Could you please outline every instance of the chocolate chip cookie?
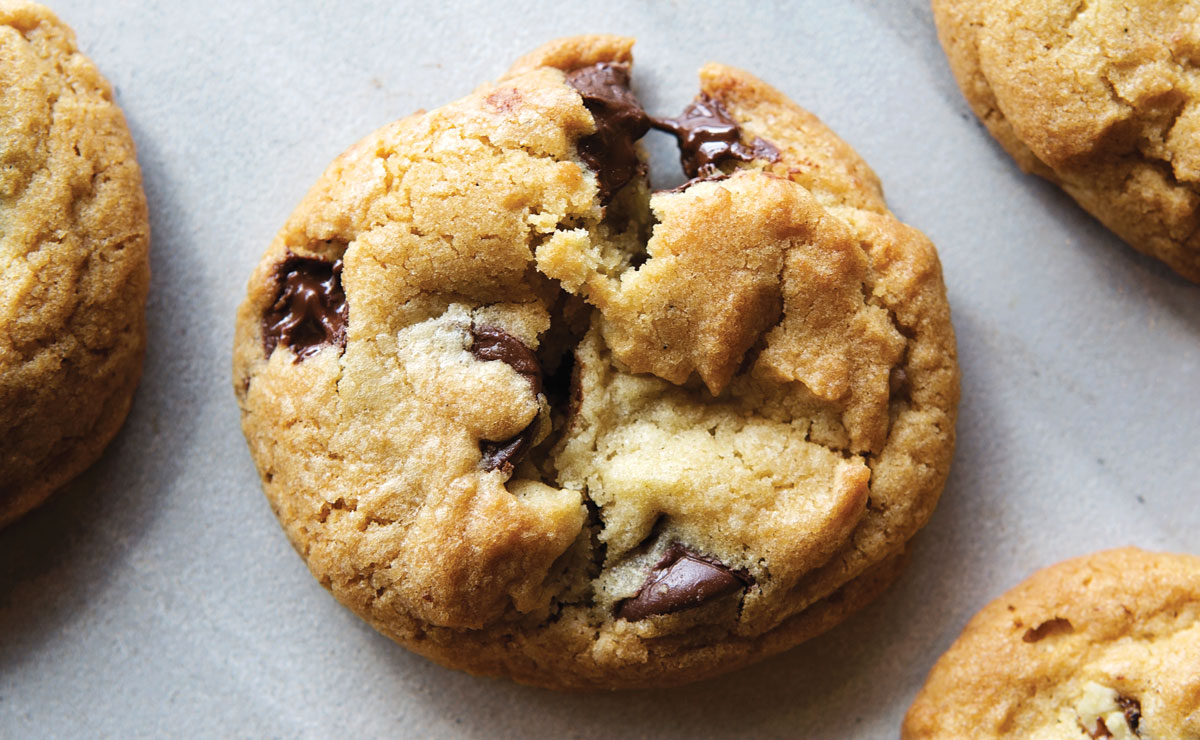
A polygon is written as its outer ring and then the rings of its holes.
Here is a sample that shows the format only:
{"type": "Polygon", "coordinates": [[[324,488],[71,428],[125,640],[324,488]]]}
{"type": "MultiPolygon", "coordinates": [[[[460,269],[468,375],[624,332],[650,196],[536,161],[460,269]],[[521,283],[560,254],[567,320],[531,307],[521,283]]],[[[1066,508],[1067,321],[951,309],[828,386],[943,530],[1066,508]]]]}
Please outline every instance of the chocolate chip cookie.
{"type": "Polygon", "coordinates": [[[942,738],[1129,738],[1177,739],[1200,738],[1200,557],[1151,553],[1129,547],[1073,559],[1038,572],[982,610],[935,666],[906,718],[902,736],[907,740],[942,738]]]}
{"type": "Polygon", "coordinates": [[[1200,282],[1200,69],[1200,4],[1146,0],[1119,3],[1060,0],[1032,3],[1021,0],[932,0],[938,32],[956,78],[973,110],[1022,168],[1058,184],[1084,208],[1133,247],[1161,260],[1187,279],[1200,282]]]}
{"type": "Polygon", "coordinates": [[[584,689],[669,685],[713,675],[777,652],[829,628],[879,593],[899,571],[907,540],[926,522],[940,494],[952,455],[958,382],[954,337],[936,252],[926,237],[889,214],[872,170],[816,118],[749,74],[716,64],[701,70],[701,95],[679,117],[651,117],[630,89],[632,40],[589,35],[556,41],[519,60],[507,75],[455,103],[387,125],[339,156],[295,211],[253,274],[237,322],[233,377],[246,435],[270,502],[294,545],[332,594],[382,632],[445,665],[545,686],[584,689]],[[689,182],[671,191],[651,192],[639,139],[655,130],[677,137],[689,182]]]}
{"type": "Polygon", "coordinates": [[[44,7],[21,0],[0,0],[0,363],[0,527],[14,520],[95,461],[125,420],[140,375],[145,341],[144,307],[149,279],[149,229],[146,205],[132,139],[109,86],[91,62],[78,51],[72,31],[44,7]]]}

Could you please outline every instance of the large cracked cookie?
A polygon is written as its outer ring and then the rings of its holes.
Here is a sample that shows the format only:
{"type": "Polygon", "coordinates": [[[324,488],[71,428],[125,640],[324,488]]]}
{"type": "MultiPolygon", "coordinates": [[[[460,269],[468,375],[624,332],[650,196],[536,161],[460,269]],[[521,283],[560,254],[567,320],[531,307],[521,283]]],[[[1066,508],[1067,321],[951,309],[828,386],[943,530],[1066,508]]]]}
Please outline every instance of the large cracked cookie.
{"type": "Polygon", "coordinates": [[[558,688],[612,688],[674,684],[713,675],[778,651],[831,627],[878,593],[898,572],[906,542],[933,512],[952,458],[958,383],[954,340],[937,255],[927,239],[889,214],[871,170],[818,120],[751,75],[715,64],[701,71],[701,96],[677,118],[651,119],[629,91],[631,40],[599,36],[561,39],[520,60],[505,77],[450,105],[398,121],[367,137],[336,160],[290,218],[253,274],[238,319],[233,376],[246,435],[273,509],[318,579],[379,631],[446,665],[558,688]],[[690,182],[674,191],[650,193],[639,139],[653,127],[677,136],[690,182]]]}
{"type": "Polygon", "coordinates": [[[145,340],[144,308],[149,280],[149,223],[133,142],[107,82],[77,48],[73,33],[44,7],[21,0],[0,0],[0,433],[0,527],[14,520],[93,462],[122,425],[140,377],[145,340]]]}
{"type": "Polygon", "coordinates": [[[1200,737],[1200,557],[1163,554],[1128,548],[1093,554],[1047,567],[985,607],[935,666],[907,716],[903,732],[904,740],[975,738],[1163,740],[1194,740],[1200,737]]]}
{"type": "Polygon", "coordinates": [[[953,71],[972,109],[1022,168],[1058,184],[1084,208],[1133,247],[1164,262],[1185,278],[1200,282],[1200,50],[1200,3],[1168,0],[1099,1],[1066,0],[932,0],[939,35],[953,71]]]}

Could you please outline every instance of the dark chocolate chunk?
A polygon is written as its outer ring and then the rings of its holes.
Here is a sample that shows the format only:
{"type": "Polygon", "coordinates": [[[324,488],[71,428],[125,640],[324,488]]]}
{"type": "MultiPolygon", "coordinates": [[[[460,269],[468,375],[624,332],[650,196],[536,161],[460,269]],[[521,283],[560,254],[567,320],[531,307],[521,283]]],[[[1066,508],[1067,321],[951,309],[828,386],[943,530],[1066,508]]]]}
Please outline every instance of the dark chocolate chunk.
{"type": "Polygon", "coordinates": [[[669,614],[698,606],[710,600],[735,592],[753,584],[755,580],[744,572],[733,571],[715,559],[700,555],[675,542],[668,548],[635,597],[622,602],[616,616],[631,621],[638,621],[651,616],[669,614]]]}
{"type": "MultiPolygon", "coordinates": [[[[542,394],[542,371],[540,363],[534,352],[517,338],[496,327],[488,326],[471,326],[473,341],[471,352],[480,361],[503,361],[529,381],[535,396],[542,394]]],[[[527,452],[532,445],[538,431],[538,421],[536,420],[512,438],[501,441],[482,441],[480,447],[482,456],[481,465],[487,471],[502,469],[506,474],[510,473],[516,461],[527,452]]]]}
{"type": "Polygon", "coordinates": [[[636,176],[645,174],[645,165],[638,158],[634,143],[649,130],[651,122],[630,89],[630,69],[628,64],[606,62],[583,67],[567,74],[566,81],[581,94],[585,106],[594,118],[596,131],[577,142],[580,157],[597,175],[601,202],[607,204],[615,193],[636,176]]]}
{"type": "Polygon", "coordinates": [[[1117,704],[1122,709],[1127,724],[1132,731],[1140,737],[1139,729],[1141,717],[1141,709],[1139,700],[1122,696],[1118,696],[1116,700],[1117,704]]]}
{"type": "Polygon", "coordinates": [[[533,423],[517,435],[507,440],[499,442],[481,441],[480,446],[481,456],[481,465],[486,472],[501,470],[506,474],[511,474],[514,464],[531,448],[537,429],[537,424],[533,423]]]}
{"type": "Polygon", "coordinates": [[[471,351],[475,358],[481,361],[502,361],[510,366],[530,382],[535,396],[542,392],[542,369],[536,354],[520,340],[499,328],[491,326],[473,326],[471,330],[473,340],[471,351]]]}
{"type": "Polygon", "coordinates": [[[765,140],[757,139],[749,146],[741,141],[741,129],[718,100],[702,95],[691,103],[677,119],[651,119],[655,128],[671,133],[678,139],[681,163],[686,175],[694,179],[704,179],[721,175],[719,164],[731,159],[747,162],[757,158],[777,161],[779,157],[778,148],[765,140]]]}
{"type": "Polygon", "coordinates": [[[277,299],[263,316],[263,337],[265,352],[268,357],[277,345],[289,346],[295,354],[295,363],[311,356],[327,344],[345,348],[348,306],[341,282],[342,261],[331,262],[298,256],[288,251],[288,255],[278,266],[276,271],[277,299]]]}

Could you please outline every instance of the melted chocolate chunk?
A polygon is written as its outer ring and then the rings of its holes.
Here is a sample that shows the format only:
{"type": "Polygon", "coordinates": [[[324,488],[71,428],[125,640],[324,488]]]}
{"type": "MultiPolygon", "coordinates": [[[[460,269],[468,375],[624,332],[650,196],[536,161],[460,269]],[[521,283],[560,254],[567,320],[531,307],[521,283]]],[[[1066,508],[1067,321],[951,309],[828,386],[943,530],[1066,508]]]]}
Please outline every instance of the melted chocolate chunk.
{"type": "Polygon", "coordinates": [[[342,261],[330,262],[298,256],[289,252],[287,258],[278,265],[276,272],[277,299],[263,316],[263,333],[265,353],[269,356],[277,345],[289,346],[296,355],[295,363],[311,356],[327,344],[345,348],[348,307],[341,281],[342,261]]]}
{"type": "Polygon", "coordinates": [[[741,142],[741,129],[722,104],[717,100],[703,95],[691,103],[678,119],[652,119],[653,127],[673,134],[679,142],[681,164],[687,176],[694,179],[705,179],[722,175],[718,167],[722,162],[732,159],[747,162],[757,158],[775,161],[779,160],[779,152],[775,146],[765,140],[757,139],[749,146],[741,142]]]}
{"type": "Polygon", "coordinates": [[[1141,710],[1140,703],[1137,699],[1118,696],[1116,702],[1123,712],[1127,724],[1132,731],[1140,737],[1139,729],[1141,717],[1141,710]]]}
{"type": "MultiPolygon", "coordinates": [[[[473,326],[471,330],[473,341],[471,351],[475,358],[481,361],[497,360],[506,363],[530,382],[535,397],[542,393],[542,368],[534,352],[517,338],[496,327],[488,326],[473,326]]],[[[480,445],[482,457],[481,464],[485,471],[502,470],[507,474],[511,473],[515,462],[530,449],[538,430],[538,424],[536,420],[511,439],[500,441],[482,441],[480,445]]]]}
{"type": "Polygon", "coordinates": [[[651,121],[630,90],[630,69],[627,63],[600,63],[577,69],[567,74],[566,81],[581,94],[585,106],[594,118],[596,131],[578,142],[580,157],[596,173],[602,203],[607,204],[615,193],[636,176],[645,174],[645,166],[638,158],[634,143],[650,129],[651,121]]]}
{"type": "Polygon", "coordinates": [[[471,331],[473,340],[471,351],[474,357],[481,361],[490,361],[497,360],[506,363],[529,381],[533,387],[534,396],[542,392],[542,371],[541,366],[534,352],[517,338],[499,328],[490,326],[473,326],[471,331]]]}
{"type": "Polygon", "coordinates": [[[537,430],[536,424],[531,424],[519,434],[507,440],[500,442],[484,441],[480,442],[481,460],[481,465],[487,473],[498,469],[507,475],[511,473],[515,464],[531,447],[537,430]]]}
{"type": "Polygon", "coordinates": [[[670,546],[657,564],[636,596],[623,602],[618,608],[617,617],[631,621],[638,621],[651,616],[668,614],[698,606],[707,601],[741,590],[754,583],[754,579],[744,572],[733,571],[715,559],[702,556],[677,543],[670,546]]]}

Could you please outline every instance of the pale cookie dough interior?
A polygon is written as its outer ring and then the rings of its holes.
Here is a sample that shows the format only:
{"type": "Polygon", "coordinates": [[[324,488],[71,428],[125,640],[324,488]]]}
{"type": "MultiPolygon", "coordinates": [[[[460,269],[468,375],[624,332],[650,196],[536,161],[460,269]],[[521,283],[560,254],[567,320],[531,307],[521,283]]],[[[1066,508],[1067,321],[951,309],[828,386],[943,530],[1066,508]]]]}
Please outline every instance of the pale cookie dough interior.
{"type": "Polygon", "coordinates": [[[708,148],[704,174],[680,190],[650,194],[638,139],[652,124],[626,88],[631,40],[580,36],[556,42],[521,60],[507,76],[450,105],[385,126],[338,158],[293,215],[256,271],[239,315],[234,374],[245,430],[273,507],[318,579],[381,631],[446,664],[558,687],[592,688],[677,683],[737,666],[826,629],[890,581],[906,541],[931,513],[949,466],[958,389],[953,336],[935,252],[926,239],[888,214],[871,170],[814,118],[744,72],[712,64],[701,73],[702,95],[720,102],[731,132],[708,148]],[[314,317],[307,335],[287,313],[314,317]],[[325,296],[343,290],[347,316],[325,296]]]}

